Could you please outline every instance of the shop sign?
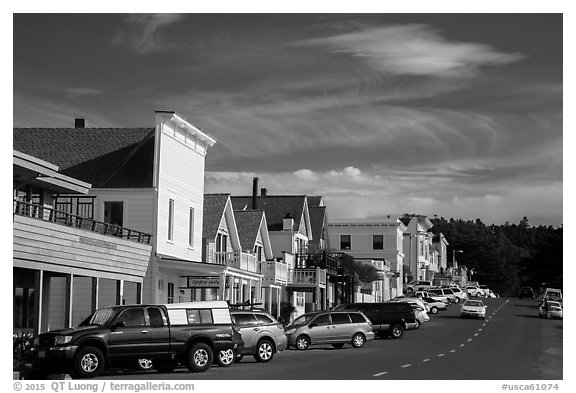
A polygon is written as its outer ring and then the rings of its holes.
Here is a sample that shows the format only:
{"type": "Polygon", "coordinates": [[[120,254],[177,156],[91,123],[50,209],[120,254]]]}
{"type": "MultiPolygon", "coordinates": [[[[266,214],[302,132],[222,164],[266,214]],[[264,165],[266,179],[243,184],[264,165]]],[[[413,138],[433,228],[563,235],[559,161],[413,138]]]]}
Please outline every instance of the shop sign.
{"type": "Polygon", "coordinates": [[[218,288],[220,285],[220,276],[187,276],[187,288],[218,288]]]}

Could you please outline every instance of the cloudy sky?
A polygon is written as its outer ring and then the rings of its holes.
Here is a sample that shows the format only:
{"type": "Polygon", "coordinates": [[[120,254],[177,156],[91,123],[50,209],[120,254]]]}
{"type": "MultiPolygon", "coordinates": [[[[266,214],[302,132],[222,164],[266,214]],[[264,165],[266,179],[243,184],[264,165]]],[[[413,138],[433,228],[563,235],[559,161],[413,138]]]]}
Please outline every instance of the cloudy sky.
{"type": "Polygon", "coordinates": [[[75,117],[84,117],[89,127],[154,126],[154,110],[174,110],[218,140],[207,156],[206,191],[249,195],[255,175],[270,194],[323,195],[331,218],[359,218],[410,213],[481,220],[487,223],[517,222],[526,215],[533,225],[562,225],[563,155],[563,133],[562,14],[203,14],[122,15],[104,14],[15,14],[13,21],[13,122],[16,127],[70,127],[75,117]]]}

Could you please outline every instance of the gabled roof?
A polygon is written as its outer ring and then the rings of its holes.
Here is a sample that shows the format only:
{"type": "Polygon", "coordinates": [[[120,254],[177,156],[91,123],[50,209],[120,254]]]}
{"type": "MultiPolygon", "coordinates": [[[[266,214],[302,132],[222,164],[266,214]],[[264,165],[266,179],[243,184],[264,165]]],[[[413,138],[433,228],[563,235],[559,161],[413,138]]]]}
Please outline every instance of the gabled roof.
{"type": "Polygon", "coordinates": [[[319,243],[320,241],[326,217],[326,207],[325,206],[321,207],[309,207],[310,220],[311,226],[312,237],[314,243],[319,243]]]}
{"type": "Polygon", "coordinates": [[[308,204],[309,208],[316,207],[323,207],[323,200],[322,196],[307,196],[308,204]]]}
{"type": "Polygon", "coordinates": [[[264,212],[263,210],[234,210],[235,217],[241,244],[244,250],[251,252],[253,251],[263,218],[264,212]]]}
{"type": "Polygon", "coordinates": [[[223,216],[225,211],[226,205],[230,194],[204,194],[203,221],[203,228],[202,237],[206,239],[215,239],[223,216]]]}
{"type": "Polygon", "coordinates": [[[103,187],[151,187],[153,180],[154,148],[155,128],[13,128],[13,145],[14,149],[39,158],[55,164],[59,167],[61,173],[92,184],[94,188],[103,187]]]}
{"type": "MultiPolygon", "coordinates": [[[[281,231],[283,228],[283,220],[288,213],[294,218],[294,229],[300,228],[300,222],[306,203],[306,196],[302,195],[278,196],[267,196],[257,196],[257,209],[264,209],[269,231],[281,231]]],[[[252,210],[252,196],[232,196],[232,202],[235,210],[252,210]]]]}

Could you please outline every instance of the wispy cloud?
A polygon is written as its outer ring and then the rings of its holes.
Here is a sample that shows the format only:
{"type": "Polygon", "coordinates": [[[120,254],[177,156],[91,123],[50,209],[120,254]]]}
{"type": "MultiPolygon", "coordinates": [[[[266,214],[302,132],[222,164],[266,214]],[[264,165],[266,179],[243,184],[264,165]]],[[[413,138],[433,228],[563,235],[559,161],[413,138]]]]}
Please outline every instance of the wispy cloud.
{"type": "Polygon", "coordinates": [[[94,96],[103,95],[103,90],[87,87],[72,87],[70,88],[65,88],[64,91],[68,96],[74,98],[90,96],[94,96]]]}
{"type": "Polygon", "coordinates": [[[172,45],[162,39],[162,30],[171,25],[183,19],[184,15],[178,14],[135,14],[127,17],[128,26],[128,30],[121,32],[114,37],[113,42],[115,45],[126,46],[138,54],[147,54],[166,50],[172,45]]]}
{"type": "Polygon", "coordinates": [[[526,55],[519,53],[506,53],[500,52],[486,44],[450,41],[444,38],[438,30],[428,25],[416,24],[408,24],[364,29],[353,32],[299,41],[293,44],[299,46],[324,47],[334,53],[348,54],[368,63],[377,70],[394,75],[435,76],[450,78],[465,78],[475,76],[482,67],[510,64],[525,59],[526,55]]]}

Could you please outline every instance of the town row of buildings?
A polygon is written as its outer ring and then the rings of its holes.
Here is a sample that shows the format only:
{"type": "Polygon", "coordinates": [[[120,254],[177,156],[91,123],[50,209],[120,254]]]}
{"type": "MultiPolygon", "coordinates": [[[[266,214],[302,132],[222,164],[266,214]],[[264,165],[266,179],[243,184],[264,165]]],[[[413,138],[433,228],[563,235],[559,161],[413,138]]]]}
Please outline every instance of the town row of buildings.
{"type": "Polygon", "coordinates": [[[294,195],[274,195],[259,187],[258,178],[253,179],[252,195],[208,194],[204,192],[205,157],[216,140],[174,112],[157,111],[155,128],[86,128],[82,119],[76,119],[75,128],[15,128],[13,132],[13,188],[14,194],[13,253],[14,329],[41,332],[78,324],[95,308],[116,304],[143,303],[167,303],[200,300],[228,300],[231,304],[259,303],[277,317],[286,311],[295,315],[356,300],[384,301],[403,294],[405,284],[414,280],[429,280],[447,275],[447,239],[431,232],[432,222],[424,216],[413,217],[406,227],[398,218],[331,220],[322,196],[294,195]],[[354,281],[356,264],[372,264],[378,271],[378,280],[359,284],[354,281]]]}

